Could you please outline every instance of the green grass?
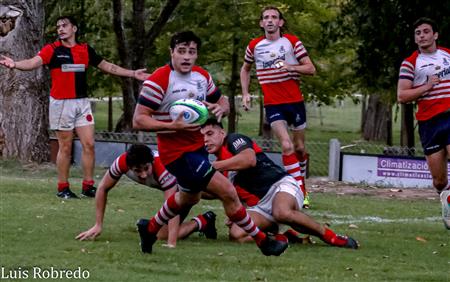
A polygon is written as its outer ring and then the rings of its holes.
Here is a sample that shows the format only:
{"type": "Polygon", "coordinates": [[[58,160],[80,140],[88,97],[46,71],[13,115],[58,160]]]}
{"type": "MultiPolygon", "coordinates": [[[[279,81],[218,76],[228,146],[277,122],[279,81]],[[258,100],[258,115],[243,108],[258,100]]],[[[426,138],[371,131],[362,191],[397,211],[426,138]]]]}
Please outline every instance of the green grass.
{"type": "MultiPolygon", "coordinates": [[[[319,239],[315,245],[293,245],[280,257],[264,257],[253,244],[238,244],[227,241],[227,228],[222,224],[225,220],[222,208],[218,201],[201,201],[190,214],[196,214],[212,208],[218,215],[219,240],[207,240],[194,234],[189,238],[179,242],[176,249],[165,249],[159,242],[155,245],[153,255],[140,254],[135,223],[138,218],[152,216],[162,204],[162,193],[124,180],[110,192],[103,233],[96,241],[80,242],[73,239],[80,232],[90,227],[94,222],[94,200],[88,199],[63,201],[55,196],[56,181],[54,167],[20,166],[12,162],[0,162],[0,264],[7,270],[21,268],[26,269],[36,266],[45,268],[72,269],[79,267],[90,272],[90,281],[449,281],[450,247],[449,232],[444,229],[439,217],[440,207],[438,200],[401,200],[354,196],[337,196],[333,194],[313,194],[314,206],[310,213],[321,222],[329,222],[337,232],[349,234],[360,241],[362,247],[356,251],[325,246],[319,239]],[[357,229],[348,228],[350,223],[357,224],[357,229]],[[416,236],[424,238],[425,242],[416,240],[416,236]]],[[[74,170],[73,190],[79,192],[81,180],[79,170],[74,170]]],[[[105,171],[97,169],[96,174],[99,178],[105,171]]]]}
{"type": "MultiPolygon", "coordinates": [[[[95,120],[95,129],[98,131],[107,131],[108,127],[108,102],[109,101],[105,100],[103,101],[99,101],[95,102],[95,110],[94,114],[95,120]]],[[[118,100],[119,101],[113,101],[113,131],[115,127],[115,126],[123,111],[122,108],[122,101],[118,100]]]]}

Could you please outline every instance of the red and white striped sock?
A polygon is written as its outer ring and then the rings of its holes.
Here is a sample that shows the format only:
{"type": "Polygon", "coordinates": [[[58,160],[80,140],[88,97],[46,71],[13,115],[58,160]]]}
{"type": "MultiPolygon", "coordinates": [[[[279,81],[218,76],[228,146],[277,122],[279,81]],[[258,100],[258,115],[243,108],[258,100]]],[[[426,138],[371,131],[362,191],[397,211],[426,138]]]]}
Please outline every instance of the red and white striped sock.
{"type": "Polygon", "coordinates": [[[175,198],[175,194],[173,194],[167,199],[161,208],[155,216],[151,218],[151,219],[148,226],[148,231],[153,234],[155,234],[159,231],[162,226],[168,224],[168,221],[180,213],[181,209],[181,207],[176,203],[175,198]]]}
{"type": "Polygon", "coordinates": [[[304,178],[301,174],[301,170],[300,165],[296,156],[295,153],[293,153],[289,155],[282,155],[282,161],[285,169],[290,175],[294,177],[294,178],[297,182],[299,186],[302,190],[305,195],[306,190],[305,192],[304,178]]]}
{"type": "Polygon", "coordinates": [[[260,246],[266,237],[266,234],[259,229],[255,224],[248,214],[245,208],[241,204],[241,207],[236,213],[229,217],[229,219],[240,227],[245,231],[251,236],[252,236],[258,246],[260,246]]]}
{"type": "Polygon", "coordinates": [[[203,215],[201,213],[200,215],[193,217],[192,220],[196,222],[198,226],[198,229],[199,231],[202,230],[202,229],[205,225],[206,227],[207,221],[203,215]]]}

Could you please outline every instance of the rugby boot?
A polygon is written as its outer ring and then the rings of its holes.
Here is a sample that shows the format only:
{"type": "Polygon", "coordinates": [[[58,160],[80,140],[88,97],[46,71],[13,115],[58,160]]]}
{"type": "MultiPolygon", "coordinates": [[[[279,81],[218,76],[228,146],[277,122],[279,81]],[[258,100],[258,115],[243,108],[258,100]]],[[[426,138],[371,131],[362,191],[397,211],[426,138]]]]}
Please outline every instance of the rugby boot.
{"type": "Polygon", "coordinates": [[[285,251],[288,246],[288,243],[286,237],[277,239],[273,236],[269,235],[266,235],[268,236],[263,240],[259,246],[258,246],[263,254],[267,256],[271,256],[271,255],[275,256],[279,256],[285,251]]]}
{"type": "Polygon", "coordinates": [[[93,185],[89,185],[88,187],[83,188],[81,194],[83,195],[81,196],[95,198],[96,191],[97,189],[93,185]]]}
{"type": "Polygon", "coordinates": [[[57,196],[64,199],[79,199],[79,197],[74,193],[68,187],[63,190],[57,193],[57,196]]]}
{"type": "Polygon", "coordinates": [[[450,229],[450,190],[448,189],[446,190],[445,190],[440,193],[440,197],[442,206],[442,218],[445,226],[449,231],[450,229]]]}
{"type": "Polygon", "coordinates": [[[145,219],[140,219],[137,223],[137,228],[139,233],[141,250],[144,253],[152,253],[152,247],[154,243],[155,243],[157,239],[156,234],[153,234],[148,231],[148,228],[149,220],[145,219]]]}
{"type": "Polygon", "coordinates": [[[357,249],[359,248],[359,244],[357,241],[350,237],[341,235],[336,235],[333,239],[332,237],[330,244],[334,246],[340,247],[353,249],[357,249]]]}
{"type": "Polygon", "coordinates": [[[216,216],[216,214],[215,213],[211,211],[207,211],[201,215],[206,221],[206,225],[205,223],[199,231],[199,232],[204,234],[206,238],[211,239],[217,239],[217,230],[215,226],[216,216]]]}

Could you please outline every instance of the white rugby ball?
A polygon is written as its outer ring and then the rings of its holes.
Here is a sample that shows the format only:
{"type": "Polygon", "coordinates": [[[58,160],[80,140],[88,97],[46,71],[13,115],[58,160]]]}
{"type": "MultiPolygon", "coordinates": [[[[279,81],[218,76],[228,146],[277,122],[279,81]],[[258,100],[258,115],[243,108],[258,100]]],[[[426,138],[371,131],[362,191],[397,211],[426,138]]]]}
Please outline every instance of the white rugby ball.
{"type": "Polygon", "coordinates": [[[201,125],[201,124],[205,123],[208,118],[209,113],[207,108],[201,101],[193,99],[181,99],[173,102],[169,110],[169,113],[172,120],[175,120],[182,113],[184,122],[191,124],[197,124],[201,125]]]}

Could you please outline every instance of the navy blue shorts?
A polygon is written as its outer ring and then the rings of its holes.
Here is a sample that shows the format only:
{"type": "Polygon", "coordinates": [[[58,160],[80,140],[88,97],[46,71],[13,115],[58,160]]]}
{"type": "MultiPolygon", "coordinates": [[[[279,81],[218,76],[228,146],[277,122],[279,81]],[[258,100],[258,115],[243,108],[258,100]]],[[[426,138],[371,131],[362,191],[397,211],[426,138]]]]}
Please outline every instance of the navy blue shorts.
{"type": "Polygon", "coordinates": [[[176,177],[179,186],[182,191],[190,193],[197,193],[205,190],[215,172],[215,170],[209,161],[208,154],[205,148],[202,148],[196,151],[184,153],[181,157],[167,165],[166,168],[170,173],[176,177]]]}
{"type": "Polygon", "coordinates": [[[429,120],[425,121],[418,121],[419,129],[419,133],[423,149],[425,155],[430,155],[443,149],[450,144],[450,112],[445,112],[434,117],[429,120]]]}
{"type": "Polygon", "coordinates": [[[299,102],[297,103],[283,104],[275,105],[271,105],[265,106],[266,118],[269,124],[275,121],[279,120],[283,120],[287,122],[288,126],[292,126],[294,130],[300,130],[306,128],[306,113],[305,106],[304,102],[299,102]]]}

